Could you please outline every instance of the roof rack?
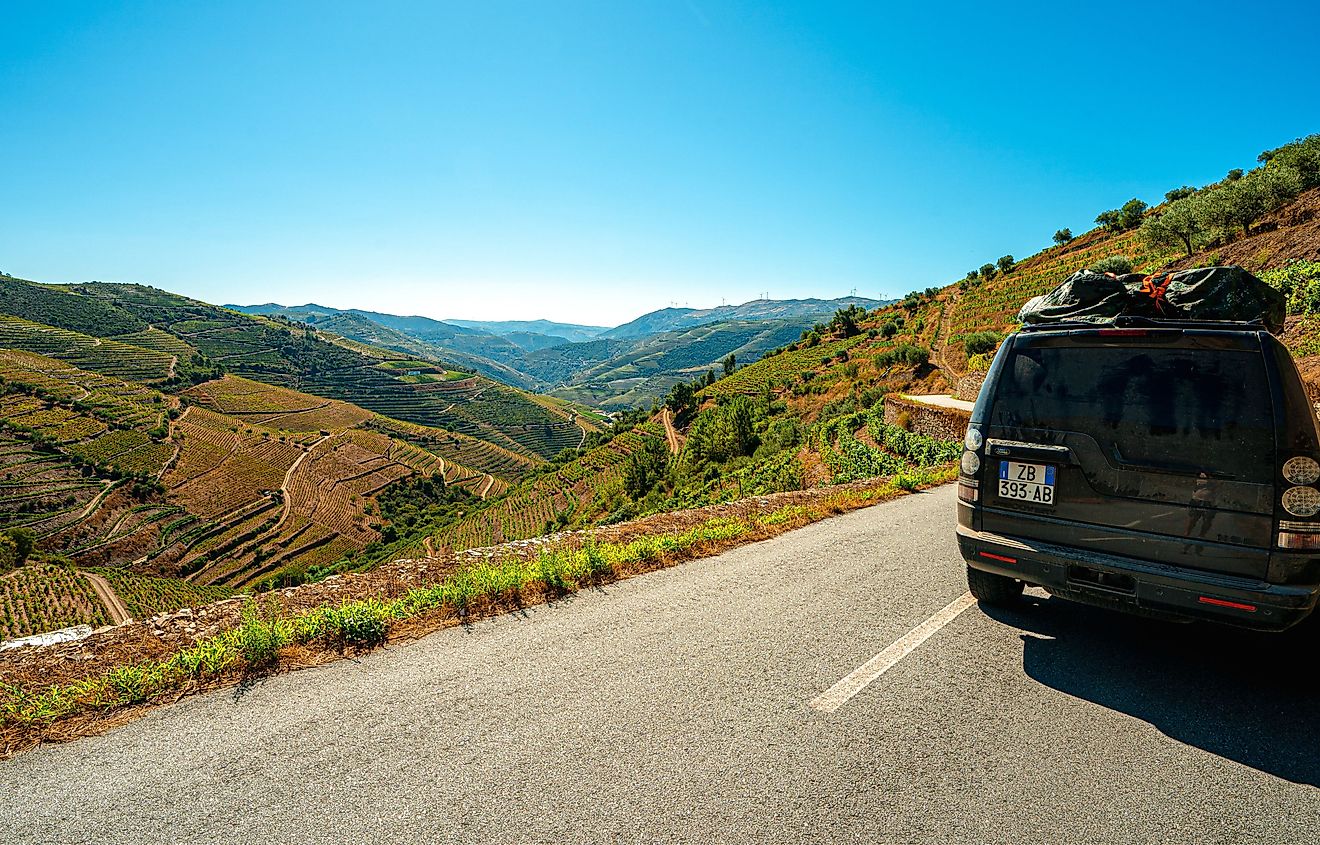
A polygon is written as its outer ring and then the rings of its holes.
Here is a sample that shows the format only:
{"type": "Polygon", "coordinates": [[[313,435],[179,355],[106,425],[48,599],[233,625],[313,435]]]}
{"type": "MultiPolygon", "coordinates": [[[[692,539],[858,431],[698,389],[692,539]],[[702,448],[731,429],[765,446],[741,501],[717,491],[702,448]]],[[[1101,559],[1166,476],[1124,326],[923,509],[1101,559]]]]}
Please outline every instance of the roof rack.
{"type": "Polygon", "coordinates": [[[1139,328],[1196,330],[1269,331],[1262,320],[1240,321],[1191,320],[1159,319],[1129,315],[1119,315],[1109,320],[1096,322],[1075,320],[1050,323],[1023,325],[1020,330],[1024,332],[1059,330],[1091,330],[1109,328],[1139,328]]]}

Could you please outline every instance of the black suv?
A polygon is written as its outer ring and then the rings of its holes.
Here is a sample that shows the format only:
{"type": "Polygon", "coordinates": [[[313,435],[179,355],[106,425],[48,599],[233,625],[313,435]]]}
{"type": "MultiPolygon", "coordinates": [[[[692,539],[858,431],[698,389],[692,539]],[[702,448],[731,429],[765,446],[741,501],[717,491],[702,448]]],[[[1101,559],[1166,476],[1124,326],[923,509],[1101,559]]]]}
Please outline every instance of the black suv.
{"type": "Polygon", "coordinates": [[[1320,592],[1320,446],[1315,415],[1289,352],[1260,325],[1119,319],[1109,326],[1076,323],[1024,328],[1006,339],[994,359],[971,416],[959,478],[957,535],[972,594],[983,604],[1005,604],[1018,599],[1025,584],[1039,585],[1056,596],[1115,609],[1182,620],[1206,619],[1266,630],[1284,630],[1313,612],[1320,592]]]}

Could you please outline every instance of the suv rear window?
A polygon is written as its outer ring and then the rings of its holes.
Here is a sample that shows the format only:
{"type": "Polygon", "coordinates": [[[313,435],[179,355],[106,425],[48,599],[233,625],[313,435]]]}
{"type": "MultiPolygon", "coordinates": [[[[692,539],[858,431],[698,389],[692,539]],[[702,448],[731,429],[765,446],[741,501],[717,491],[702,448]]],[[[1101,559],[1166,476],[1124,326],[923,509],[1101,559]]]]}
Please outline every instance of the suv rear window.
{"type": "Polygon", "coordinates": [[[1157,344],[1088,345],[1079,338],[1019,338],[1000,372],[989,420],[995,426],[1082,433],[1093,438],[1113,465],[1128,465],[1260,483],[1269,483],[1273,479],[1274,435],[1271,400],[1260,349],[1186,347],[1157,344]]]}

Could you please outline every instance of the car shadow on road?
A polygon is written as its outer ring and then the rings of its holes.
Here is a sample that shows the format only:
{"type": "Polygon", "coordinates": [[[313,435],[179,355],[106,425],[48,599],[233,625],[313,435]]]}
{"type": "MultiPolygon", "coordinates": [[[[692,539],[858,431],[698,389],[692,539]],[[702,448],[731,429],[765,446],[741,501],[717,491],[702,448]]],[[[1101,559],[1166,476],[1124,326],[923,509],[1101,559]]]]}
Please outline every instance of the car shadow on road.
{"type": "Polygon", "coordinates": [[[1175,740],[1296,783],[1320,785],[1320,623],[1280,634],[1263,634],[1215,625],[1166,623],[1079,605],[1059,599],[1027,597],[1019,609],[987,611],[994,619],[1023,631],[1023,663],[1026,675],[1054,689],[1145,721],[1175,740]]]}

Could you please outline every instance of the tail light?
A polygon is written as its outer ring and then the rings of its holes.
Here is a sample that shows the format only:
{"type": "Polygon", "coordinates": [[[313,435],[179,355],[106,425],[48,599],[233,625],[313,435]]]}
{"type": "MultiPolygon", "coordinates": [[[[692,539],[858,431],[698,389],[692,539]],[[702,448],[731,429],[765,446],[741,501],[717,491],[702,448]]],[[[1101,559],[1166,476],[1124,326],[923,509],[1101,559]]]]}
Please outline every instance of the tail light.
{"type": "Polygon", "coordinates": [[[1320,463],[1309,455],[1292,455],[1280,464],[1280,474],[1287,485],[1278,499],[1277,548],[1288,550],[1320,550],[1320,522],[1291,521],[1289,517],[1299,517],[1304,520],[1314,518],[1320,511],[1320,491],[1313,486],[1320,478],[1320,463]]]}
{"type": "Polygon", "coordinates": [[[1320,462],[1309,456],[1302,455],[1292,457],[1284,462],[1281,469],[1282,476],[1291,484],[1296,485],[1311,485],[1320,479],[1320,462]]]}
{"type": "Polygon", "coordinates": [[[968,479],[976,479],[981,468],[981,459],[979,453],[983,445],[983,436],[979,429],[973,426],[969,426],[964,441],[964,451],[961,456],[960,467],[961,476],[968,479]]]}
{"type": "Polygon", "coordinates": [[[1320,523],[1304,523],[1280,521],[1276,544],[1278,548],[1289,550],[1320,550],[1320,523]]]}
{"type": "Polygon", "coordinates": [[[979,475],[982,464],[980,452],[984,444],[983,433],[974,425],[970,425],[967,430],[964,440],[964,449],[960,462],[960,473],[958,481],[958,499],[964,503],[975,504],[979,502],[979,475]]]}

